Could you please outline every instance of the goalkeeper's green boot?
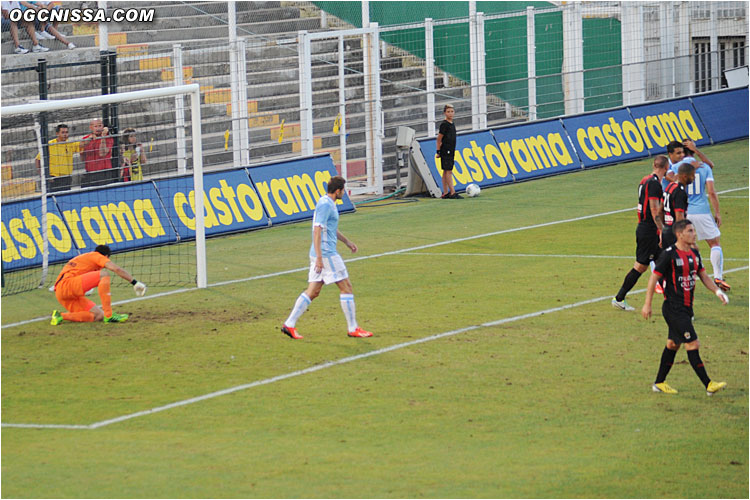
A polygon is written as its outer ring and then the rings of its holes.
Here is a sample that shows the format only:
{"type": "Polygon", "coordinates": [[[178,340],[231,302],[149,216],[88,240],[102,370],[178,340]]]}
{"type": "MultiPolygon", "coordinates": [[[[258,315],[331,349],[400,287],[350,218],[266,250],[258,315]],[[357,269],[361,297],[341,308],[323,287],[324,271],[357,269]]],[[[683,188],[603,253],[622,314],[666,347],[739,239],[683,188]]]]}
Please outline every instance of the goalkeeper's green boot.
{"type": "Polygon", "coordinates": [[[50,323],[51,325],[56,326],[63,322],[63,318],[61,314],[57,310],[53,310],[50,323]]]}
{"type": "Polygon", "coordinates": [[[129,318],[128,314],[122,314],[114,313],[113,311],[112,316],[108,317],[104,317],[104,322],[107,323],[115,323],[124,322],[129,318]]]}

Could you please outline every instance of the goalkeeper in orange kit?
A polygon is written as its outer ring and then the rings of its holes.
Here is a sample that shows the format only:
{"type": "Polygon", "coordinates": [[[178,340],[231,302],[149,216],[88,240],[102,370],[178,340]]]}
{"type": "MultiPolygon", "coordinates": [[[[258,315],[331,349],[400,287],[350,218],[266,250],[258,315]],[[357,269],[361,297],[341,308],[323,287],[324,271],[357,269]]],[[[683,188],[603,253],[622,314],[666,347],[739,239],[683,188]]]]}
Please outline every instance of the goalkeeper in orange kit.
{"type": "Polygon", "coordinates": [[[58,325],[64,320],[76,322],[90,322],[102,320],[106,323],[115,322],[125,322],[129,315],[113,313],[111,306],[110,277],[109,270],[131,283],[137,296],[143,296],[146,291],[146,285],[134,279],[132,275],[122,268],[109,260],[111,249],[106,245],[98,245],[94,252],[86,253],[73,258],[64,266],[55,283],[54,289],[57,300],[68,312],[61,313],[56,310],[52,312],[51,325],[58,325]],[[102,303],[101,308],[85,297],[86,292],[96,287],[102,303]]]}

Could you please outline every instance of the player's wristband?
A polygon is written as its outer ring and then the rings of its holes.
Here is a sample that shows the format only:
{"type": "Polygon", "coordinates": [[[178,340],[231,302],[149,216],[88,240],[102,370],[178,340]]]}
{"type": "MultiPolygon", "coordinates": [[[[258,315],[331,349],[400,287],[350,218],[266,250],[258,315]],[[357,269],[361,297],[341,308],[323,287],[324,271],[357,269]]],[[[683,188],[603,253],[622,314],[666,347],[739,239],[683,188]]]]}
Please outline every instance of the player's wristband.
{"type": "Polygon", "coordinates": [[[139,282],[135,279],[134,278],[131,282],[131,285],[135,285],[139,282]]]}

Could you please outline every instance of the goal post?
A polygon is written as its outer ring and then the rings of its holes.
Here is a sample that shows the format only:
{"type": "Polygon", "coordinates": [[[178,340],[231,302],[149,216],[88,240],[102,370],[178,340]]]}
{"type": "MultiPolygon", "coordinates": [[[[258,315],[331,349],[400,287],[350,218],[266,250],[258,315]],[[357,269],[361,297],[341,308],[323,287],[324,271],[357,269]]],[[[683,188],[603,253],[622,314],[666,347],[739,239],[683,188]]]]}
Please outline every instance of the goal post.
{"type": "MultiPolygon", "coordinates": [[[[3,294],[5,294],[6,273],[15,272],[14,264],[26,272],[31,267],[41,270],[41,286],[45,281],[48,266],[75,252],[91,251],[91,246],[116,236],[119,251],[128,252],[171,243],[182,243],[179,234],[169,241],[170,223],[165,219],[156,222],[155,217],[165,211],[159,202],[148,201],[139,213],[115,195],[138,199],[138,191],[158,194],[157,180],[177,175],[176,165],[175,142],[181,136],[174,131],[180,124],[175,118],[175,98],[189,95],[192,151],[192,193],[203,193],[203,167],[200,98],[200,88],[197,83],[170,87],[62,100],[54,100],[0,107],[0,116],[3,121],[3,166],[13,160],[12,173],[27,180],[31,187],[20,201],[10,199],[3,184],[2,210],[20,204],[16,218],[9,214],[3,216],[3,294]],[[48,175],[74,178],[72,171],[65,174],[51,172],[53,161],[47,166],[39,131],[39,115],[43,113],[72,132],[69,140],[48,143],[50,157],[60,161],[58,144],[70,149],[70,170],[75,152],[81,158],[77,163],[82,179],[91,174],[89,160],[84,158],[83,145],[94,143],[93,139],[80,138],[93,122],[100,120],[102,106],[116,105],[132,109],[131,114],[121,113],[120,120],[128,123],[129,128],[112,131],[119,141],[113,146],[108,142],[110,135],[95,136],[93,127],[90,135],[109,146],[112,178],[108,183],[71,185],[56,190],[50,183],[61,178],[48,175]],[[101,196],[93,208],[64,209],[64,200],[101,196]],[[153,232],[150,242],[139,247],[132,234],[153,232]],[[66,232],[65,254],[50,245],[50,239],[60,247],[61,232],[66,232]],[[22,261],[24,253],[37,255],[37,260],[22,261]],[[33,218],[28,207],[38,210],[41,221],[33,218]],[[33,166],[33,154],[42,168],[39,173],[33,166]],[[84,221],[83,212],[97,214],[84,221]],[[18,147],[11,141],[10,137],[16,138],[18,147]],[[48,207],[54,207],[57,211],[49,212],[48,207]],[[24,232],[23,223],[30,227],[24,232]],[[53,253],[57,260],[49,259],[53,253]]],[[[194,214],[195,235],[194,270],[190,279],[199,288],[207,287],[204,196],[189,196],[194,214]]],[[[163,267],[175,267],[182,258],[178,255],[163,267]]],[[[143,253],[133,259],[144,260],[143,253]]]]}

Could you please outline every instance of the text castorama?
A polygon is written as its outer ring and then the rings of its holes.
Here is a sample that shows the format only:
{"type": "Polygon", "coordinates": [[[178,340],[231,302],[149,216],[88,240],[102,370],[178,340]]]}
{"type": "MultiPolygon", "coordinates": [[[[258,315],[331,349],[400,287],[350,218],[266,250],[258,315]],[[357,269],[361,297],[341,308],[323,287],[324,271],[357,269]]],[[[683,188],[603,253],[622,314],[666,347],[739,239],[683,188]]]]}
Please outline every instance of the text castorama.
{"type": "Polygon", "coordinates": [[[698,143],[705,138],[696,118],[688,108],[674,112],[667,112],[656,114],[649,113],[642,117],[623,118],[624,112],[617,115],[602,114],[565,120],[566,124],[574,124],[574,128],[571,132],[575,137],[579,150],[583,155],[582,159],[586,165],[602,160],[619,159],[634,155],[641,156],[650,152],[665,152],[668,142],[690,139],[698,143]]]}
{"type": "MultiPolygon", "coordinates": [[[[47,215],[47,237],[50,262],[62,261],[77,254],[78,250],[90,251],[100,244],[110,245],[114,249],[124,249],[139,246],[146,240],[149,244],[158,244],[174,239],[174,232],[165,228],[169,225],[158,212],[159,201],[148,198],[123,201],[104,201],[112,197],[102,196],[98,201],[91,198],[96,192],[86,192],[88,196],[78,195],[62,198],[58,204],[49,203],[47,215]],[[76,202],[76,208],[71,207],[71,202],[76,202]]],[[[44,247],[41,210],[38,202],[24,202],[9,205],[3,209],[3,220],[0,226],[2,241],[2,258],[5,269],[35,265],[42,262],[44,247]]]]}
{"type": "MultiPolygon", "coordinates": [[[[580,167],[580,163],[571,148],[565,132],[558,123],[552,124],[537,124],[520,127],[467,134],[458,136],[454,158],[453,178],[457,188],[461,189],[470,183],[477,183],[481,186],[491,185],[538,176],[580,167]]],[[[441,160],[427,153],[425,157],[430,168],[438,180],[442,174],[441,160]]],[[[420,142],[422,150],[427,152],[435,150],[434,140],[420,142]]]]}
{"type": "MultiPolygon", "coordinates": [[[[64,261],[81,252],[91,251],[99,244],[107,244],[115,251],[158,245],[195,237],[195,192],[192,185],[192,177],[181,177],[51,197],[47,206],[47,235],[50,263],[64,261]]],[[[310,218],[317,202],[326,192],[327,183],[335,172],[330,156],[326,156],[327,162],[317,161],[314,167],[301,162],[294,162],[295,170],[271,169],[265,172],[255,168],[216,172],[204,176],[204,219],[207,236],[268,226],[273,223],[310,218]],[[258,180],[250,179],[258,173],[258,180]]],[[[1,229],[3,266],[6,271],[38,265],[42,262],[44,243],[40,200],[36,199],[3,205],[1,229]]],[[[347,196],[340,211],[354,210],[347,196]]]]}

